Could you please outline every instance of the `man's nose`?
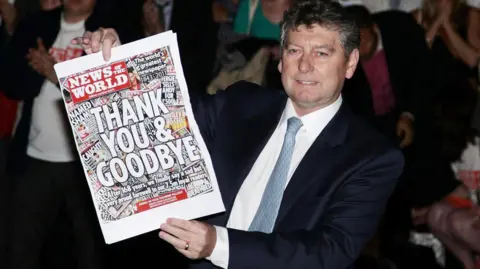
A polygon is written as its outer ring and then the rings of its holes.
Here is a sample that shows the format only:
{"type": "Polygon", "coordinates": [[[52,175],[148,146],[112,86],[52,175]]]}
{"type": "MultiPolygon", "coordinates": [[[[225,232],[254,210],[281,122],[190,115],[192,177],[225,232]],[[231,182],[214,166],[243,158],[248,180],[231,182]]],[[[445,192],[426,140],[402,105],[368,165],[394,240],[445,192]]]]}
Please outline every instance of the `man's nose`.
{"type": "Polygon", "coordinates": [[[299,67],[299,71],[303,73],[307,73],[313,70],[313,65],[311,57],[311,55],[307,54],[303,54],[301,58],[300,59],[299,67]]]}

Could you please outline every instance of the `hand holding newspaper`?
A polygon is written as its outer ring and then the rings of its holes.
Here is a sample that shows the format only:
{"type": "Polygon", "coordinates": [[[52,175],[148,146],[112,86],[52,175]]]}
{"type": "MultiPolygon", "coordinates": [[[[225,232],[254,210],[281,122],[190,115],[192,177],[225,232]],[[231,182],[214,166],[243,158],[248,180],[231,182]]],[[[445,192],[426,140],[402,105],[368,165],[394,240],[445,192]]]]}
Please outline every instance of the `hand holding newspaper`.
{"type": "MultiPolygon", "coordinates": [[[[209,154],[194,118],[183,73],[175,34],[170,31],[114,48],[110,51],[111,46],[119,43],[118,36],[111,34],[103,46],[109,46],[104,51],[109,61],[105,61],[101,53],[96,53],[55,65],[69,120],[106,243],[112,243],[160,228],[160,224],[170,217],[193,219],[225,211],[209,154]]],[[[89,52],[98,52],[101,44],[94,44],[89,52]]],[[[82,39],[89,39],[88,34],[82,39]]]]}

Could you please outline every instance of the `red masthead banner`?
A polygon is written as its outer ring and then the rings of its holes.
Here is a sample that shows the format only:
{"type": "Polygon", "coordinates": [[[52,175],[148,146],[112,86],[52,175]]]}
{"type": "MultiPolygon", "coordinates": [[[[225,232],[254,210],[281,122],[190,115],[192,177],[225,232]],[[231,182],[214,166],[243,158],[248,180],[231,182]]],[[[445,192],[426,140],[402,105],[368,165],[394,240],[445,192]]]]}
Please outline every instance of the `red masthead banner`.
{"type": "Polygon", "coordinates": [[[67,80],[66,86],[70,92],[74,103],[82,102],[94,98],[128,88],[131,86],[126,63],[124,61],[115,63],[108,66],[96,69],[90,70],[82,74],[70,77],[67,80]]]}

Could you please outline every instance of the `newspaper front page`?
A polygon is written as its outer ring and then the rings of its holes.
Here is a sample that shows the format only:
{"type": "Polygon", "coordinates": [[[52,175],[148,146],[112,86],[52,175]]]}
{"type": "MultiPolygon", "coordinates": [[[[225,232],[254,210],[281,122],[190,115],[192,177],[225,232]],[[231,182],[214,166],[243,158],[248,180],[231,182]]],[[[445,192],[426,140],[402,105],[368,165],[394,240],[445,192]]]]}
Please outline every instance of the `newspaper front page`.
{"type": "Polygon", "coordinates": [[[169,217],[193,219],[225,211],[210,157],[193,116],[186,84],[183,73],[175,34],[170,31],[114,48],[110,62],[105,62],[100,52],[54,65],[59,80],[65,105],[79,154],[90,189],[105,240],[109,244],[157,229],[169,217]]]}

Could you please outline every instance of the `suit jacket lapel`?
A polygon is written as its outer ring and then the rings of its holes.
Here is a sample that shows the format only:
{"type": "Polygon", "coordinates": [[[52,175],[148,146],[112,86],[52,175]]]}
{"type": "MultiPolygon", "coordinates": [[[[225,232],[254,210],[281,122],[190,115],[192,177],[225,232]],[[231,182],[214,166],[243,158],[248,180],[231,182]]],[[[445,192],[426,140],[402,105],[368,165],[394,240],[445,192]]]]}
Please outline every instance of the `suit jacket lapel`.
{"type": "MultiPolygon", "coordinates": [[[[343,143],[348,129],[348,116],[349,110],[344,102],[336,114],[331,120],[306,153],[293,175],[285,190],[277,218],[276,225],[280,223],[294,203],[299,200],[312,183],[319,180],[324,181],[322,187],[328,188],[328,182],[335,179],[327,179],[327,174],[335,159],[331,157],[335,152],[335,147],[343,143]]],[[[323,191],[319,190],[320,194],[323,191]]]]}
{"type": "Polygon", "coordinates": [[[225,205],[228,211],[228,215],[229,217],[235,199],[241,186],[251,170],[255,162],[273,133],[277,126],[285,107],[287,98],[285,94],[281,94],[284,96],[280,100],[270,106],[270,109],[264,113],[246,118],[242,121],[235,124],[235,132],[241,136],[241,139],[237,140],[234,146],[234,161],[237,165],[238,170],[231,174],[237,176],[229,181],[230,185],[228,189],[229,194],[225,205]]]}

